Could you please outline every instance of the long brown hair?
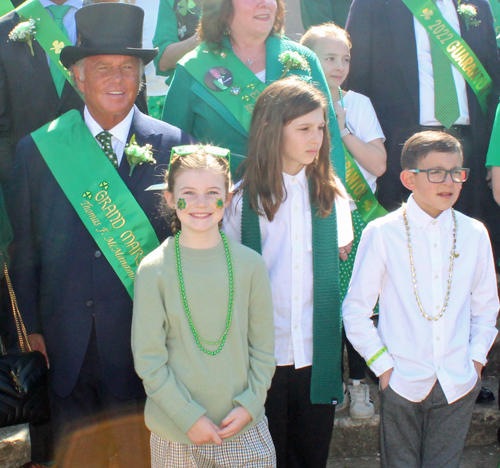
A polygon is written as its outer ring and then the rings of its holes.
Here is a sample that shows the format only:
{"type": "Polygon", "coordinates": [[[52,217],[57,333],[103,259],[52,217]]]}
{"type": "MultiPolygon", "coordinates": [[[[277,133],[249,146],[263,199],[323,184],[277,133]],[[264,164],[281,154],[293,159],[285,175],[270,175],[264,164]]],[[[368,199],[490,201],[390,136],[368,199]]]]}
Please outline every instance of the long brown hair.
{"type": "MultiPolygon", "coordinates": [[[[198,33],[201,39],[206,42],[215,44],[220,47],[222,43],[223,36],[229,31],[229,24],[234,14],[234,9],[232,0],[203,0],[202,7],[202,14],[198,28],[198,33]]],[[[270,35],[275,35],[282,36],[284,33],[285,9],[283,0],[276,0],[277,6],[274,24],[272,29],[270,35]]]]}
{"type": "MultiPolygon", "coordinates": [[[[319,108],[323,110],[325,121],[327,121],[327,101],[323,94],[313,86],[296,77],[291,77],[275,82],[267,87],[258,99],[253,113],[248,145],[247,157],[244,162],[244,172],[239,190],[248,189],[252,209],[272,222],[281,204],[287,196],[283,180],[283,163],[281,155],[283,144],[283,128],[292,121],[319,108]]],[[[330,159],[330,138],[328,127],[325,126],[321,148],[314,162],[307,166],[306,173],[311,182],[312,202],[322,218],[330,214],[336,197],[339,193],[330,159]]]]}
{"type": "MultiPolygon", "coordinates": [[[[175,154],[172,158],[170,164],[169,169],[165,174],[165,181],[167,184],[167,191],[173,194],[177,176],[184,172],[191,170],[208,170],[216,174],[222,175],[224,178],[226,193],[226,198],[233,187],[231,175],[229,166],[229,162],[226,158],[215,156],[209,153],[201,146],[195,152],[184,155],[175,154]]],[[[176,210],[171,208],[165,203],[167,217],[170,219],[171,230],[174,235],[181,230],[181,224],[179,218],[177,217],[176,210]]],[[[221,227],[221,222],[218,226],[221,227]]]]}

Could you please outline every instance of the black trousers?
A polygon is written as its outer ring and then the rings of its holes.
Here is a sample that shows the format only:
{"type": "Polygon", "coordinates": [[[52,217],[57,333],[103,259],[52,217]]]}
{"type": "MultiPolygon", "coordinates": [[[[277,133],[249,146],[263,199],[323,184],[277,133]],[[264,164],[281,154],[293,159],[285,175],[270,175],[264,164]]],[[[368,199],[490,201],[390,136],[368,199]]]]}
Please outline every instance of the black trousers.
{"type": "Polygon", "coordinates": [[[326,468],[330,442],[332,436],[335,411],[335,405],[311,404],[310,399],[311,366],[295,370],[294,366],[278,366],[268,393],[266,404],[266,412],[269,422],[269,427],[276,450],[278,468],[326,468]]]}
{"type": "Polygon", "coordinates": [[[109,468],[110,459],[115,459],[115,466],[121,467],[150,468],[149,433],[144,424],[144,398],[129,400],[119,400],[109,391],[103,378],[104,371],[101,367],[94,328],[76,386],[70,395],[64,399],[52,391],[51,398],[52,417],[56,441],[58,468],[109,468]]]}

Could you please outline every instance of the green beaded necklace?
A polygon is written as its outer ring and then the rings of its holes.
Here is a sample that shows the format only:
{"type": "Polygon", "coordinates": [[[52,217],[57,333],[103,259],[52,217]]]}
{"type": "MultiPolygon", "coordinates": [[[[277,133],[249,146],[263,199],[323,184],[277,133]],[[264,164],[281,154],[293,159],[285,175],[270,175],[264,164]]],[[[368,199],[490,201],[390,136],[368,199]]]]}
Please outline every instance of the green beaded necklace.
{"type": "Polygon", "coordinates": [[[183,278],[180,254],[179,242],[179,238],[181,231],[176,234],[174,244],[177,274],[181,296],[182,303],[189,322],[190,327],[196,342],[201,351],[209,355],[214,356],[220,352],[224,346],[229,329],[232,321],[232,317],[234,302],[234,295],[235,289],[233,275],[233,262],[226,238],[222,230],[220,233],[224,247],[228,267],[229,285],[229,294],[228,313],[227,313],[225,329],[220,339],[214,342],[204,340],[197,331],[192,319],[187,300],[183,278]],[[215,346],[218,345],[218,348],[214,351],[210,351],[205,348],[202,343],[215,346]]]}

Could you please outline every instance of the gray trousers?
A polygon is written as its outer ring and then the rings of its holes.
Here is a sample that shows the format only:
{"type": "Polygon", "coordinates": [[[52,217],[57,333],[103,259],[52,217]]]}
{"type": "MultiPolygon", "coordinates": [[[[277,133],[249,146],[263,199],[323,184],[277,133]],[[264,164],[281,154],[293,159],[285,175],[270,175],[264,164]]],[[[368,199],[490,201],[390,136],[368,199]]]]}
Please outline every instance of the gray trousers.
{"type": "Polygon", "coordinates": [[[389,386],[381,392],[381,422],[380,426],[381,448],[381,468],[458,468],[461,456],[464,448],[476,398],[481,388],[481,382],[479,378],[474,388],[466,395],[452,404],[448,404],[439,382],[437,382],[428,396],[421,402],[415,403],[407,400],[396,393],[389,386]]]}

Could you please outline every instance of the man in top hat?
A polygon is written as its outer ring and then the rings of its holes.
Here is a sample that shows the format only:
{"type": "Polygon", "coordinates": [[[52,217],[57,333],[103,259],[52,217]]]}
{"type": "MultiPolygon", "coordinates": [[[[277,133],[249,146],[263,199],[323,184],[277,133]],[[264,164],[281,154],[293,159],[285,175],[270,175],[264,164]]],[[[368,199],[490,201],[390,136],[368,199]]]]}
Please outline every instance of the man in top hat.
{"type": "MultiPolygon", "coordinates": [[[[50,363],[51,403],[56,436],[59,441],[82,422],[100,423],[109,415],[142,413],[143,387],[134,370],[130,341],[134,271],[141,259],[169,235],[168,227],[158,210],[159,196],[146,188],[163,181],[162,173],[167,168],[171,147],[193,141],[177,128],[143,115],[133,104],[139,91],[143,67],[153,59],[158,50],[142,48],[143,10],[133,5],[109,3],[85,6],[75,14],[80,45],[66,47],[60,55],[64,67],[73,67],[75,81],[85,100],[84,113],[72,110],[23,139],[17,147],[13,172],[7,192],[14,237],[11,251],[13,283],[17,285],[18,302],[33,347],[46,355],[50,363]],[[133,161],[130,145],[147,156],[133,161]]],[[[112,424],[110,432],[113,437],[112,448],[95,443],[79,441],[76,448],[81,457],[62,466],[108,467],[109,455],[117,453],[120,466],[145,467],[139,433],[127,426],[112,424]]]]}

